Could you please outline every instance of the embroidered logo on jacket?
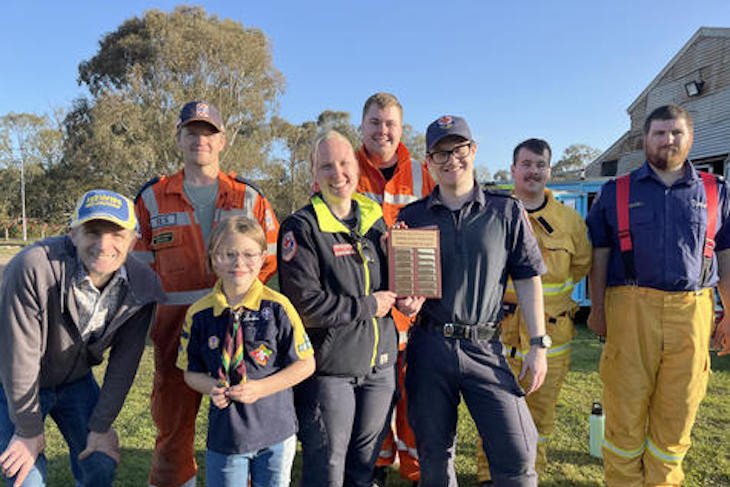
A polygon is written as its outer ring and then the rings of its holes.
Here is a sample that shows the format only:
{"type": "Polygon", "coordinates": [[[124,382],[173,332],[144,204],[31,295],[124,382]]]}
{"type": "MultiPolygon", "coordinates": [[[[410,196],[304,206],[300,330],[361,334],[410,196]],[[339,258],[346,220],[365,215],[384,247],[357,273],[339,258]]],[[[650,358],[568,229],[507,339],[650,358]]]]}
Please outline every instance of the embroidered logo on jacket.
{"type": "Polygon", "coordinates": [[[335,256],[340,257],[350,255],[354,255],[356,252],[352,245],[348,243],[341,243],[337,244],[333,244],[332,248],[335,256]]]}
{"type": "Polygon", "coordinates": [[[213,350],[218,348],[220,343],[220,339],[216,336],[210,336],[208,339],[208,345],[209,349],[213,350]]]}
{"type": "Polygon", "coordinates": [[[256,363],[260,365],[265,366],[273,352],[269,349],[262,343],[259,347],[248,353],[256,363]]]}
{"type": "Polygon", "coordinates": [[[282,238],[282,261],[288,262],[292,260],[296,253],[297,248],[297,244],[294,235],[292,231],[287,231],[282,238]]]}

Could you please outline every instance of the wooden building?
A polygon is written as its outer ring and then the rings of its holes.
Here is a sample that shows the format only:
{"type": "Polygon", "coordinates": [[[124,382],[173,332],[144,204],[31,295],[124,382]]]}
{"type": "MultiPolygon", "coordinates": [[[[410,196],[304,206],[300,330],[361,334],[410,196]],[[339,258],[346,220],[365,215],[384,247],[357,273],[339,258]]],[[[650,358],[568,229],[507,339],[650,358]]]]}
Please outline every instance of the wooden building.
{"type": "Polygon", "coordinates": [[[627,109],[631,122],[631,128],[608,149],[585,168],[585,177],[615,176],[626,173],[640,166],[644,161],[642,141],[644,121],[652,110],[666,104],[676,104],[685,108],[692,116],[694,123],[694,141],[689,157],[696,167],[718,174],[729,175],[730,157],[730,28],[715,28],[701,27],[627,109]]]}

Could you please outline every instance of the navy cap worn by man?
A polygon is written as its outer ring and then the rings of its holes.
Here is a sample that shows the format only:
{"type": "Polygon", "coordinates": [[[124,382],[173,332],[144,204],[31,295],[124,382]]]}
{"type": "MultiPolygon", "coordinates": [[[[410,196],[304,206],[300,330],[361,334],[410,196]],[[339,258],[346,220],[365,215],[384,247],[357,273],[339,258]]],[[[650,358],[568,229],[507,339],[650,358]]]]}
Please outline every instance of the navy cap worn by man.
{"type": "Polygon", "coordinates": [[[0,465],[3,477],[12,485],[46,485],[47,463],[44,454],[44,419],[49,414],[63,433],[69,446],[72,469],[77,486],[111,486],[120,457],[117,435],[112,427],[134,378],[157,303],[163,297],[159,281],[148,266],[129,256],[137,234],[133,202],[127,198],[109,190],[94,190],[86,193],[78,200],[67,235],[47,238],[24,249],[11,260],[4,272],[0,286],[0,422],[0,465]],[[101,389],[92,374],[91,367],[101,363],[108,348],[109,358],[101,389]]]}
{"type": "Polygon", "coordinates": [[[135,248],[135,256],[148,263],[160,277],[167,301],[159,307],[150,335],[155,355],[155,374],[153,390],[150,401],[152,418],[158,431],[150,469],[149,485],[155,487],[191,487],[196,485],[197,467],[194,454],[195,425],[202,395],[185,385],[182,371],[175,366],[182,327],[188,307],[211,290],[217,276],[206,265],[207,245],[212,229],[223,219],[235,214],[241,214],[256,220],[266,232],[267,250],[259,277],[264,284],[276,271],[276,244],[279,225],[271,205],[257,186],[244,178],[221,170],[221,155],[226,146],[225,123],[218,108],[208,101],[196,100],[185,103],[176,122],[175,138],[182,157],[183,168],[172,174],[154,178],[142,187],[134,203],[140,225],[140,237],[135,248]]]}
{"type": "Polygon", "coordinates": [[[211,103],[204,101],[192,101],[185,104],[181,110],[177,123],[177,130],[194,122],[205,122],[213,126],[217,132],[225,132],[221,115],[217,107],[211,103]]]}
{"type": "MultiPolygon", "coordinates": [[[[516,198],[483,190],[475,183],[473,167],[477,146],[463,117],[444,115],[430,124],[426,133],[427,163],[439,182],[431,195],[403,208],[398,217],[410,228],[437,226],[440,231],[441,261],[450,263],[442,268],[442,298],[425,300],[421,308],[406,349],[407,371],[405,382],[408,403],[408,417],[415,433],[421,472],[420,487],[439,487],[456,485],[454,466],[454,425],[457,420],[457,405],[463,395],[485,445],[495,485],[537,486],[537,478],[534,468],[537,434],[520,387],[506,362],[497,324],[501,318],[502,301],[508,277],[512,278],[534,344],[525,359],[522,375],[528,372],[533,376],[528,393],[540,387],[546,372],[546,353],[542,339],[545,334],[540,275],[545,269],[535,238],[530,230],[522,206],[516,198]]],[[[411,312],[418,308],[418,300],[412,300],[411,312]]]]}

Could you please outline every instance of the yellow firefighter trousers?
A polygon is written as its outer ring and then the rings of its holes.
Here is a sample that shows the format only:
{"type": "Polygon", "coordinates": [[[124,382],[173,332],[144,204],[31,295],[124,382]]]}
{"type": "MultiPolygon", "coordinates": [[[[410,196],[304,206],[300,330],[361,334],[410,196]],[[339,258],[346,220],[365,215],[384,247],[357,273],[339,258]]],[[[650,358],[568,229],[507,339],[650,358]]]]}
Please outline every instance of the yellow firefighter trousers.
{"type": "MultiPolygon", "coordinates": [[[[570,366],[571,340],[574,334],[574,327],[572,319],[567,315],[551,320],[546,314],[546,330],[553,340],[553,346],[549,349],[547,358],[548,370],[544,383],[537,391],[527,396],[526,401],[539,434],[535,467],[539,476],[544,472],[547,462],[547,441],[554,430],[556,405],[559,394],[570,366]]],[[[506,343],[514,343],[514,331],[519,329],[517,321],[521,315],[517,312],[503,321],[505,346],[508,356],[508,361],[515,376],[519,377],[524,357],[529,351],[529,347],[518,351],[511,357],[511,346],[506,343]]],[[[477,481],[482,482],[492,480],[487,459],[481,444],[477,449],[477,481]]],[[[531,378],[528,372],[520,383],[523,388],[528,388],[531,378]]],[[[523,337],[522,343],[529,343],[529,337],[523,337]]]]}
{"type": "Polygon", "coordinates": [[[600,374],[603,384],[603,398],[606,417],[603,451],[606,483],[608,487],[657,486],[680,486],[684,477],[680,464],[690,446],[690,435],[700,403],[705,395],[710,371],[709,343],[714,311],[712,289],[695,292],[667,292],[636,286],[610,287],[606,293],[607,338],[600,362],[600,374]]]}

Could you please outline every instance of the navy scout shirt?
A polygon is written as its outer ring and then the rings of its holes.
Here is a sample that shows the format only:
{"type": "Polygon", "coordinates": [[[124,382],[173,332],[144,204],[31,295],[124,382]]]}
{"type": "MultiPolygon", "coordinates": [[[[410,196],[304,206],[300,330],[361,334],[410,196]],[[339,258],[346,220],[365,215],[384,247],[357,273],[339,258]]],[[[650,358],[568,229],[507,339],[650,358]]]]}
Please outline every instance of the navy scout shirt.
{"type": "Polygon", "coordinates": [[[547,272],[535,238],[531,230],[522,205],[517,199],[509,195],[482,189],[476,183],[471,198],[458,211],[452,211],[441,202],[440,187],[436,187],[431,195],[407,206],[400,211],[398,220],[405,222],[410,228],[438,226],[440,233],[440,247],[442,267],[442,299],[429,299],[424,303],[421,313],[430,320],[437,322],[455,322],[470,325],[501,321],[501,307],[508,276],[515,280],[530,278],[547,272]]]}
{"type": "MultiPolygon", "coordinates": [[[[685,162],[686,174],[668,187],[663,183],[646,161],[641,167],[631,173],[629,196],[629,218],[634,256],[637,285],[667,291],[691,291],[714,286],[718,280],[716,257],[713,256],[711,273],[705,282],[699,282],[702,268],[702,256],[707,220],[707,200],[702,180],[692,164],[685,162]]],[[[616,184],[613,179],[605,184],[590,210],[587,220],[590,237],[595,248],[611,247],[607,278],[608,287],[629,284],[625,278],[619,243],[616,207],[616,184]]],[[[728,187],[724,181],[718,180],[718,201],[715,251],[730,248],[730,237],[728,187]]]]}
{"type": "MultiPolygon", "coordinates": [[[[286,297],[266,287],[257,278],[240,304],[244,311],[242,318],[244,338],[244,358],[247,378],[255,380],[264,378],[275,373],[296,361],[313,355],[313,350],[297,312],[286,297]]],[[[279,443],[297,432],[297,425],[291,388],[262,398],[251,404],[232,402],[223,410],[210,403],[207,449],[223,454],[240,454],[253,452],[279,443]]],[[[182,370],[206,373],[217,379],[221,362],[221,350],[229,323],[231,310],[218,280],[212,291],[188,309],[182,333],[177,365],[182,370]]]]}

